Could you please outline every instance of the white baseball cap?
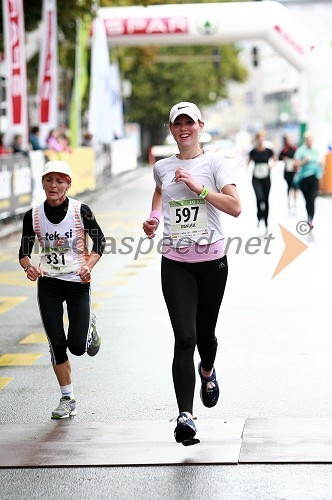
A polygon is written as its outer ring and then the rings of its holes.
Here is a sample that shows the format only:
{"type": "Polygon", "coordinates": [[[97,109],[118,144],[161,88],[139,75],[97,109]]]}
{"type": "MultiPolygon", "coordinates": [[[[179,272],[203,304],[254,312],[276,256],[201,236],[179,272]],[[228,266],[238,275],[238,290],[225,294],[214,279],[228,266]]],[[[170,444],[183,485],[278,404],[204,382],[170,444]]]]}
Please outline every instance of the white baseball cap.
{"type": "Polygon", "coordinates": [[[180,102],[172,107],[170,111],[169,120],[170,123],[173,123],[174,121],[179,115],[184,114],[188,116],[193,119],[196,123],[199,119],[201,122],[202,118],[201,113],[199,109],[195,104],[188,102],[180,102]]]}
{"type": "Polygon", "coordinates": [[[47,162],[44,166],[42,176],[42,177],[50,173],[59,173],[67,175],[72,179],[72,172],[69,166],[66,162],[58,160],[54,160],[47,162]]]}

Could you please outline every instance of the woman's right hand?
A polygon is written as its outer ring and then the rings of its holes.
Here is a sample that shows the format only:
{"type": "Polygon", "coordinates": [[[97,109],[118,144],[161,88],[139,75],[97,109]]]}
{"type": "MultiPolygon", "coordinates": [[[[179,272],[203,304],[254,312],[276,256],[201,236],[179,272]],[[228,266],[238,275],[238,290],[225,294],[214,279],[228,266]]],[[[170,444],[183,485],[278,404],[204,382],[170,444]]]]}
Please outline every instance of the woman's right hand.
{"type": "Polygon", "coordinates": [[[159,220],[151,217],[152,218],[148,218],[143,224],[143,229],[147,237],[151,239],[152,238],[154,238],[159,225],[159,220]]]}
{"type": "Polygon", "coordinates": [[[26,273],[27,277],[30,281],[36,281],[39,277],[43,276],[42,270],[39,267],[32,265],[27,271],[26,273]]]}

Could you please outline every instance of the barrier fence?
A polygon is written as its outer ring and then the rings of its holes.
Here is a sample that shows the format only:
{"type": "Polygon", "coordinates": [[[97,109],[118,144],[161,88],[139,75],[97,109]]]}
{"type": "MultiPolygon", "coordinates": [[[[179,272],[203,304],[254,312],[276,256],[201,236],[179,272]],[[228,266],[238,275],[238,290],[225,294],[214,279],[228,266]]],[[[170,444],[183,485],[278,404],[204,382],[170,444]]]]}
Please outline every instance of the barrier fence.
{"type": "Polygon", "coordinates": [[[0,163],[0,218],[3,219],[10,217],[11,215],[20,213],[26,210],[31,205],[32,199],[32,193],[33,187],[31,165],[28,157],[21,155],[14,155],[9,157],[1,158],[0,163]]]}
{"type": "Polygon", "coordinates": [[[73,196],[100,188],[114,175],[118,175],[126,171],[136,169],[137,163],[136,148],[132,140],[120,139],[109,145],[104,145],[97,148],[83,147],[73,148],[71,153],[50,151],[31,151],[26,154],[17,154],[0,156],[0,220],[4,220],[25,212],[35,204],[42,202],[45,198],[41,180],[44,162],[56,159],[66,161],[71,168],[73,175],[73,182],[69,195],[73,196]]]}

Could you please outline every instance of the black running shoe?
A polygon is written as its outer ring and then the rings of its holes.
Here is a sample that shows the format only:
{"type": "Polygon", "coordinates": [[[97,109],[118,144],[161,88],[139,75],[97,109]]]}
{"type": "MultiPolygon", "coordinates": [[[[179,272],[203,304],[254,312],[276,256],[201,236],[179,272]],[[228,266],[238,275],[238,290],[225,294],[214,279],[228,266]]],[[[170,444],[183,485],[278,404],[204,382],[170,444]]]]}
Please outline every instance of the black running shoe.
{"type": "Polygon", "coordinates": [[[192,418],[188,417],[186,413],[183,412],[178,416],[177,421],[177,425],[174,431],[174,435],[176,442],[181,443],[192,440],[192,439],[196,434],[196,428],[194,422],[192,418]]]}
{"type": "Polygon", "coordinates": [[[217,404],[219,397],[219,388],[218,383],[216,379],[216,372],[214,367],[211,377],[207,378],[202,376],[201,369],[201,362],[198,366],[198,370],[201,380],[201,388],[200,395],[203,405],[209,408],[213,407],[217,404]]]}

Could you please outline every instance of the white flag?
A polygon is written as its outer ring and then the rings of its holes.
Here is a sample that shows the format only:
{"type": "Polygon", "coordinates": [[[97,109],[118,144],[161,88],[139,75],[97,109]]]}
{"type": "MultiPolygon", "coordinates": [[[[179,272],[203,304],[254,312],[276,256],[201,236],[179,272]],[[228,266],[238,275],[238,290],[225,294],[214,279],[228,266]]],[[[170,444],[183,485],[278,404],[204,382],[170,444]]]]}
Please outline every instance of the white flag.
{"type": "Polygon", "coordinates": [[[4,36],[5,53],[7,109],[8,125],[6,136],[8,139],[12,139],[14,135],[19,134],[23,135],[23,147],[26,148],[28,144],[27,98],[27,89],[26,60],[24,38],[25,33],[23,4],[22,0],[3,0],[3,14],[4,36]]]}
{"type": "Polygon", "coordinates": [[[44,144],[51,129],[57,128],[58,124],[58,53],[57,34],[58,30],[57,25],[57,15],[56,0],[43,0],[42,17],[42,34],[41,47],[39,61],[38,84],[38,120],[40,128],[40,142],[44,144]]]}
{"type": "Polygon", "coordinates": [[[118,64],[115,63],[110,65],[109,73],[110,73],[111,99],[111,118],[113,133],[113,138],[123,138],[124,134],[123,104],[121,91],[121,87],[120,74],[118,64]]]}
{"type": "Polygon", "coordinates": [[[113,138],[113,132],[111,114],[112,116],[112,109],[109,54],[105,27],[104,23],[100,18],[96,18],[93,22],[92,47],[91,58],[90,85],[89,112],[89,131],[93,136],[93,140],[94,144],[109,144],[113,138]]]}

